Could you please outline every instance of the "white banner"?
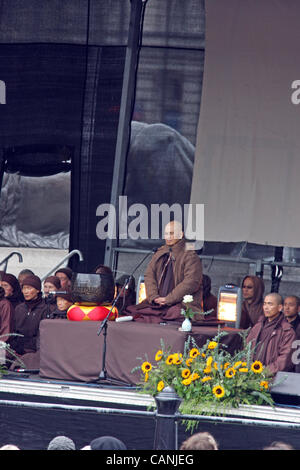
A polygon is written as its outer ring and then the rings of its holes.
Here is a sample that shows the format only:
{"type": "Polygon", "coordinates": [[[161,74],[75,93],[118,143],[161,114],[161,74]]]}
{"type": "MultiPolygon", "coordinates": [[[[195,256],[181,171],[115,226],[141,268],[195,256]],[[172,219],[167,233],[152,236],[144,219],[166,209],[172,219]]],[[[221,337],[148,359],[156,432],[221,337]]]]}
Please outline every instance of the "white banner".
{"type": "Polygon", "coordinates": [[[300,64],[299,60],[300,30],[299,24],[300,12],[300,0],[207,0],[206,5],[206,51],[202,99],[198,130],[191,198],[191,203],[205,204],[205,241],[246,242],[281,246],[300,247],[300,64]]]}

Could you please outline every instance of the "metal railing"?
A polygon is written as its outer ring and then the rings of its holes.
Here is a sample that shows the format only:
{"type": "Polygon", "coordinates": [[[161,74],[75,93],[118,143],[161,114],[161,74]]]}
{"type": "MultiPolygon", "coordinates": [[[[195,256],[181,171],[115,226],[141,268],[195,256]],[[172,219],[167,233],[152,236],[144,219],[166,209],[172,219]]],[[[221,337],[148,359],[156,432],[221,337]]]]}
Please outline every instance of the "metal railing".
{"type": "Polygon", "coordinates": [[[61,259],[59,263],[56,265],[48,272],[43,276],[41,278],[42,283],[48,276],[57,271],[58,268],[62,266],[65,262],[75,255],[78,255],[80,261],[83,261],[83,256],[81,252],[79,250],[75,249],[68,253],[65,257],[61,259]]]}
{"type": "MultiPolygon", "coordinates": [[[[249,258],[219,255],[199,255],[200,259],[209,261],[214,262],[214,261],[245,264],[251,265],[255,268],[255,273],[259,274],[263,274],[264,267],[268,266],[268,267],[272,268],[274,266],[287,267],[296,268],[300,268],[300,264],[295,262],[282,261],[268,260],[261,259],[257,260],[249,258]]],[[[118,247],[113,249],[113,268],[115,268],[117,255],[118,253],[129,254],[138,254],[151,253],[151,250],[142,250],[131,248],[122,248],[118,247]]]]}
{"type": "Polygon", "coordinates": [[[21,253],[14,251],[8,255],[0,262],[0,266],[1,266],[5,263],[4,269],[5,273],[7,270],[8,261],[11,257],[15,255],[18,256],[19,262],[20,263],[24,262],[23,261],[23,258],[21,253]]]}

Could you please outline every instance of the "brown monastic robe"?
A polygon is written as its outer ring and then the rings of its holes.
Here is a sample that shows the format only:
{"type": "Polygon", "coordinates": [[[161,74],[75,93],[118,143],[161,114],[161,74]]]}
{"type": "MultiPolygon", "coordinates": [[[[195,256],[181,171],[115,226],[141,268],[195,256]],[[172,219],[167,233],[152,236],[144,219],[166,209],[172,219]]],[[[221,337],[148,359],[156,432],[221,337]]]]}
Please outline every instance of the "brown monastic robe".
{"type": "Polygon", "coordinates": [[[254,296],[252,302],[249,304],[245,299],[242,304],[241,316],[240,329],[246,329],[253,326],[258,320],[261,315],[263,315],[263,302],[264,290],[265,288],[263,279],[256,276],[246,275],[242,282],[242,286],[245,279],[250,278],[254,285],[254,296]]]}
{"type": "Polygon", "coordinates": [[[124,313],[135,316],[133,320],[151,323],[159,323],[165,321],[183,321],[184,317],[181,315],[182,303],[184,295],[193,295],[192,309],[197,312],[202,312],[202,263],[195,251],[185,249],[185,238],[175,244],[171,249],[166,245],[159,248],[152,258],[145,273],[145,283],[147,296],[146,300],[137,305],[128,307],[124,313]],[[167,305],[162,307],[154,302],[157,297],[166,297],[167,305]]]}

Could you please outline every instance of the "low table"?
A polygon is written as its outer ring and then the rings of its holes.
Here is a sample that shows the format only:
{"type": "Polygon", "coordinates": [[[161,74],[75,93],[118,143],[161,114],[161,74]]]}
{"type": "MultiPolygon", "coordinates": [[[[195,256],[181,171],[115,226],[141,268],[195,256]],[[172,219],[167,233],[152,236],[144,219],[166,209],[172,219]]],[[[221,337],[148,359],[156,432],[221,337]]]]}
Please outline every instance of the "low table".
{"type": "MultiPolygon", "coordinates": [[[[102,333],[98,335],[101,322],[88,321],[76,322],[61,319],[53,320],[42,320],[40,327],[40,377],[86,382],[90,382],[97,379],[102,368],[104,338],[102,333]]],[[[165,325],[134,322],[119,322],[109,321],[107,327],[107,346],[105,363],[108,376],[131,385],[136,385],[139,381],[141,375],[139,371],[132,373],[132,369],[141,364],[140,358],[144,359],[146,353],[149,360],[153,361],[157,350],[161,348],[161,338],[167,348],[170,345],[172,352],[183,352],[185,343],[189,335],[193,337],[200,348],[207,340],[216,336],[219,330],[217,326],[193,326],[192,332],[178,331],[179,325],[170,323],[165,325]]],[[[239,334],[239,330],[225,327],[220,330],[229,333],[221,338],[221,342],[227,346],[227,350],[232,353],[242,347],[242,339],[239,334]]]]}

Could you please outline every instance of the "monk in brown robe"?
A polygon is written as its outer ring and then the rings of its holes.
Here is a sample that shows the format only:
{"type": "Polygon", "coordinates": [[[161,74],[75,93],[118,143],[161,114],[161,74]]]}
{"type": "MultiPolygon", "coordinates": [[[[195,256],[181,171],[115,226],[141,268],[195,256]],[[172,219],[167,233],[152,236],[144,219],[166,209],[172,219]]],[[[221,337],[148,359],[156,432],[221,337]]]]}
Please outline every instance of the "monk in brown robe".
{"type": "Polygon", "coordinates": [[[253,326],[258,320],[260,316],[264,314],[263,309],[263,299],[265,286],[262,278],[256,276],[248,275],[243,279],[242,284],[243,303],[242,304],[241,317],[240,328],[245,329],[253,326]]]}
{"type": "Polygon", "coordinates": [[[183,306],[182,302],[184,295],[193,295],[193,302],[190,307],[201,315],[202,309],[202,263],[195,251],[186,249],[186,243],[182,229],[181,224],[175,221],[171,221],[165,228],[164,238],[166,244],[159,248],[152,258],[146,270],[144,278],[147,298],[144,301],[137,305],[127,307],[126,312],[127,315],[133,315],[135,321],[154,323],[158,323],[166,321],[178,321],[182,322],[184,318],[181,312],[183,306]]]}
{"type": "Polygon", "coordinates": [[[282,312],[283,308],[283,300],[281,295],[277,293],[271,293],[265,296],[263,303],[263,314],[251,329],[247,338],[247,343],[251,343],[251,347],[254,351],[252,361],[260,361],[263,365],[268,367],[269,371],[274,375],[279,371],[293,371],[292,354],[293,348],[293,344],[296,338],[295,332],[291,324],[287,322],[282,312]]]}

